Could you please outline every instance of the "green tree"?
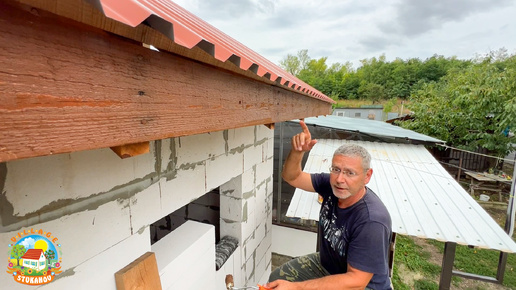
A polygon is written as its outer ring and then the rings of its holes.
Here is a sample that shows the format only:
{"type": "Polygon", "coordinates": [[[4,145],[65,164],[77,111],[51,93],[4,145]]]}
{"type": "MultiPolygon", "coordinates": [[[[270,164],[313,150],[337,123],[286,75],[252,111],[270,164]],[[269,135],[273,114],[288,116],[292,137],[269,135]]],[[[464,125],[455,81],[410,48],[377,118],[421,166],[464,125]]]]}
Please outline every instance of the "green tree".
{"type": "Polygon", "coordinates": [[[360,98],[363,99],[370,100],[374,103],[386,98],[386,93],[385,88],[381,85],[373,83],[364,83],[364,84],[360,86],[358,93],[360,98]]]}
{"type": "Polygon", "coordinates": [[[487,61],[469,66],[463,69],[453,69],[440,81],[426,84],[412,96],[411,108],[414,112],[415,119],[411,122],[404,122],[403,127],[438,138],[455,147],[473,150],[479,147],[485,148],[500,156],[505,156],[511,149],[509,144],[516,142],[515,137],[510,137],[506,134],[508,128],[514,128],[516,121],[516,71],[507,65],[501,66],[495,62],[487,61]]]}
{"type": "Polygon", "coordinates": [[[18,260],[18,265],[20,265],[20,261],[19,261],[22,256],[26,253],[26,250],[24,246],[20,244],[19,244],[12,247],[11,252],[11,257],[18,260]]]}
{"type": "Polygon", "coordinates": [[[44,252],[44,254],[47,260],[51,260],[55,258],[55,252],[52,250],[48,249],[48,250],[44,252]]]}
{"type": "Polygon", "coordinates": [[[287,56],[280,61],[280,67],[282,68],[291,74],[295,76],[299,73],[300,69],[300,63],[299,59],[296,56],[289,54],[287,56]]]}

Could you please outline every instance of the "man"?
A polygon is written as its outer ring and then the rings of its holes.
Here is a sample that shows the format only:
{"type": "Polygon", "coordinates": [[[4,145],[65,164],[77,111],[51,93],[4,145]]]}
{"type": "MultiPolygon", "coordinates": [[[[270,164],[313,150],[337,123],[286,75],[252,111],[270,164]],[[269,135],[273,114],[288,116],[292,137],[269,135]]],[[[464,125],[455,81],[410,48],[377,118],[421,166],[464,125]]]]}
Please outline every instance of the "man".
{"type": "MultiPolygon", "coordinates": [[[[302,132],[292,137],[292,148],[284,164],[282,176],[290,185],[307,191],[316,192],[323,196],[319,222],[320,252],[293,259],[272,272],[266,287],[277,290],[302,289],[391,289],[388,260],[391,235],[391,220],[387,209],[375,193],[365,186],[371,179],[373,171],[370,167],[370,155],[363,147],[356,145],[343,145],[334,152],[330,173],[310,174],[302,171],[301,163],[304,153],[310,151],[317,141],[311,139],[311,135],[305,123],[301,121],[302,132]]],[[[291,243],[295,247],[295,240],[291,243]]]]}

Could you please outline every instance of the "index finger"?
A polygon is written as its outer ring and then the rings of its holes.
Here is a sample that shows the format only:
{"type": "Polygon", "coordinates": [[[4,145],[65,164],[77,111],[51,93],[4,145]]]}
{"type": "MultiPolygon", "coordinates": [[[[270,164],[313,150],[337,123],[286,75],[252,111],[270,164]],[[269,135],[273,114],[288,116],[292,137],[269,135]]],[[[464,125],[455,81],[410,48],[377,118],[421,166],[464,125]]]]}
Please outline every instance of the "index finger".
{"type": "Polygon", "coordinates": [[[301,127],[303,131],[303,133],[308,134],[310,137],[310,133],[309,130],[307,126],[303,120],[301,120],[300,123],[301,127]]]}

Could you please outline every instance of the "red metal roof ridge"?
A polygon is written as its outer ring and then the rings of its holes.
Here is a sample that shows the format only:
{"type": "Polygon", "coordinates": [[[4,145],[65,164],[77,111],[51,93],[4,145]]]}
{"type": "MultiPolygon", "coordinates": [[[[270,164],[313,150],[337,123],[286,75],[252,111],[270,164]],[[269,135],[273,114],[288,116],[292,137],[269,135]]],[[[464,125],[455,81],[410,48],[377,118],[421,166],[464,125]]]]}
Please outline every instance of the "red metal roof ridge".
{"type": "Polygon", "coordinates": [[[97,2],[105,16],[134,27],[145,21],[152,27],[159,31],[179,45],[190,49],[196,46],[202,49],[215,58],[223,62],[229,61],[236,65],[243,70],[249,70],[260,76],[280,84],[307,94],[327,102],[334,103],[332,99],[281,68],[267,59],[185,9],[172,1],[167,0],[93,0],[97,2]]]}

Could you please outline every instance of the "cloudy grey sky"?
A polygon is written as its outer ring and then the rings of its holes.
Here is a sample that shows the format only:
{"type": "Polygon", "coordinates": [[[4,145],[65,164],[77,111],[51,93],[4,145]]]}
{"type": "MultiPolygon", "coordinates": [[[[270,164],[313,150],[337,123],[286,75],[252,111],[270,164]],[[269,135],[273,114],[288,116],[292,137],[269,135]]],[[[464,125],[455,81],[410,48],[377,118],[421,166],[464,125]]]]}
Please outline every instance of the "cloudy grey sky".
{"type": "Polygon", "coordinates": [[[398,57],[404,59],[417,57],[423,60],[435,54],[443,55],[447,57],[456,56],[461,59],[471,59],[477,54],[485,54],[492,50],[497,50],[503,47],[510,53],[516,53],[516,0],[328,0],[324,1],[308,0],[172,0],[276,64],[288,54],[295,54],[302,49],[307,49],[311,58],[328,57],[327,64],[350,61],[357,67],[360,60],[385,54],[388,61],[398,57]]]}

